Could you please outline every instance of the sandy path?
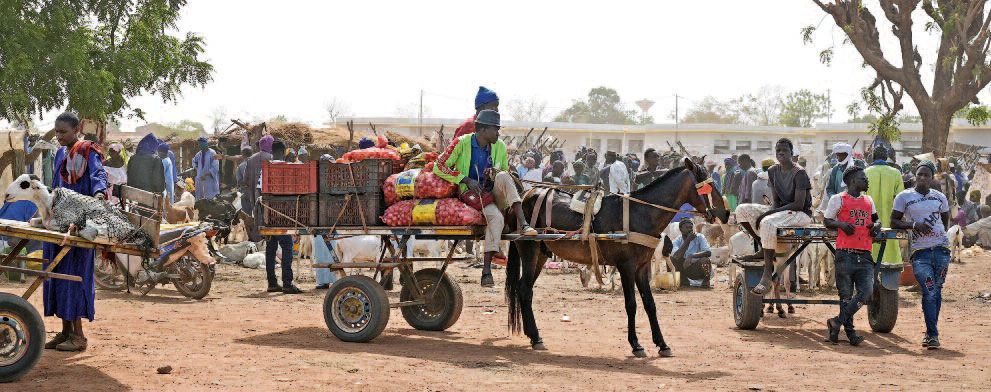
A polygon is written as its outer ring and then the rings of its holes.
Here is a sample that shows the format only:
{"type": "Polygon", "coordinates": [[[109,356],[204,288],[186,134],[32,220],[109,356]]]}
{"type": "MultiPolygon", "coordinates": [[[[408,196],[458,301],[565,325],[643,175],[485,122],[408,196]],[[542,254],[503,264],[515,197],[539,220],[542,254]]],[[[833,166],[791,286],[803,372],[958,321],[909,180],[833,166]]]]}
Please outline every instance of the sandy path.
{"type": "MultiPolygon", "coordinates": [[[[477,283],[478,269],[451,268],[465,292],[465,308],[459,322],[446,332],[423,332],[408,327],[398,310],[393,310],[388,328],[378,339],[366,344],[342,343],[332,336],[323,323],[321,309],[324,291],[312,292],[312,281],[300,284],[308,293],[296,296],[263,293],[264,272],[220,265],[212,293],[203,301],[187,300],[170,288],[156,290],[147,296],[99,291],[96,322],[87,324],[90,349],[81,355],[47,351],[37,367],[16,384],[0,385],[0,390],[46,391],[281,390],[291,391],[328,390],[520,390],[920,390],[991,390],[991,304],[974,298],[980,292],[991,291],[991,256],[981,255],[950,267],[941,323],[943,350],[927,351],[918,345],[924,331],[918,294],[903,292],[898,323],[892,334],[866,333],[866,343],[860,347],[826,344],[823,320],[835,313],[835,307],[823,305],[800,306],[796,315],[789,319],[766,318],[756,331],[734,329],[728,284],[720,281],[713,290],[685,290],[674,293],[655,292],[664,336],[675,351],[675,358],[658,358],[643,311],[638,311],[638,333],[651,358],[633,359],[626,341],[625,314],[621,295],[582,289],[575,274],[545,273],[537,283],[537,321],[549,351],[531,352],[525,337],[508,335],[502,290],[482,290],[477,283]],[[175,369],[170,375],[157,375],[155,369],[168,364],[175,369]],[[560,320],[564,313],[574,320],[568,324],[560,320]]],[[[0,290],[21,293],[26,285],[3,283],[0,290]]],[[[53,333],[60,327],[56,318],[45,318],[47,329],[53,333]]],[[[866,329],[866,312],[859,313],[857,326],[866,329]]],[[[40,309],[41,293],[30,299],[40,309]]],[[[501,285],[503,270],[496,271],[497,281],[501,285]]]]}

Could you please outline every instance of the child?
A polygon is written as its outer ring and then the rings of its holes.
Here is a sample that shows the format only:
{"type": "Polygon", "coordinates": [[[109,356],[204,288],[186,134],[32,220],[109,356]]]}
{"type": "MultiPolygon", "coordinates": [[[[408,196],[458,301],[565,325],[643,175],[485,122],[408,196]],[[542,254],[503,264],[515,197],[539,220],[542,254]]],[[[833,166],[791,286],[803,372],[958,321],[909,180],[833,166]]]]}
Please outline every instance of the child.
{"type": "Polygon", "coordinates": [[[828,341],[837,345],[840,326],[842,325],[852,346],[858,346],[864,339],[855,332],[853,322],[854,315],[866,302],[872,294],[874,279],[874,264],[871,253],[873,237],[880,231],[880,221],[873,200],[865,193],[868,188],[868,180],[863,167],[852,165],[844,170],[842,179],[848,189],[830,197],[824,216],[825,227],[837,230],[835,266],[836,284],[841,303],[838,316],[826,321],[829,332],[828,341]],[[853,296],[854,286],[857,290],[857,295],[853,296]]]}

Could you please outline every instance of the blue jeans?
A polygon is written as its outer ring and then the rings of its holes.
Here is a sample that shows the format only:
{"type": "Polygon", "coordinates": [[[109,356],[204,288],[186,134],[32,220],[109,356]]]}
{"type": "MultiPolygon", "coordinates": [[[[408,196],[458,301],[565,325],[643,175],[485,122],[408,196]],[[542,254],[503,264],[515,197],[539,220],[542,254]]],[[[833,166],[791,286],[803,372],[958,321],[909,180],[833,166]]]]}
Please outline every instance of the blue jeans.
{"type": "Polygon", "coordinates": [[[281,266],[283,286],[288,286],[292,285],[293,279],[293,273],[291,268],[291,264],[293,257],[293,244],[292,237],[288,235],[277,235],[275,236],[270,236],[266,244],[266,268],[267,278],[269,286],[273,286],[277,285],[277,279],[275,275],[276,252],[280,246],[282,250],[281,266]]]}
{"type": "Polygon", "coordinates": [[[922,308],[928,336],[937,337],[938,333],[937,325],[941,304],[941,290],[946,278],[951,252],[947,247],[939,246],[935,247],[916,250],[911,256],[914,274],[919,285],[922,296],[922,308]]]}
{"type": "Polygon", "coordinates": [[[836,286],[841,301],[838,319],[848,333],[854,330],[853,320],[856,313],[862,306],[868,302],[872,295],[875,272],[875,266],[870,252],[861,253],[838,249],[835,256],[835,266],[836,286]],[[854,297],[854,287],[857,292],[854,297]]]}

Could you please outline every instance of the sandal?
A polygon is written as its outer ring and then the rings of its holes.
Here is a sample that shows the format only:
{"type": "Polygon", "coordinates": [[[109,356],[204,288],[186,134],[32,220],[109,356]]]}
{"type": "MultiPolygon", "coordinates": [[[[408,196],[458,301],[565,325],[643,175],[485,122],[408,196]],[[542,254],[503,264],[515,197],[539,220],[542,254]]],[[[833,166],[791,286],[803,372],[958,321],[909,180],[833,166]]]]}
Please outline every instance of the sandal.
{"type": "Polygon", "coordinates": [[[521,235],[537,235],[538,233],[537,231],[527,224],[523,224],[521,227],[520,232],[521,235]]]}
{"type": "Polygon", "coordinates": [[[74,352],[78,352],[85,351],[87,347],[87,339],[81,336],[73,334],[67,341],[61,343],[56,346],[56,350],[61,351],[74,352]]]}

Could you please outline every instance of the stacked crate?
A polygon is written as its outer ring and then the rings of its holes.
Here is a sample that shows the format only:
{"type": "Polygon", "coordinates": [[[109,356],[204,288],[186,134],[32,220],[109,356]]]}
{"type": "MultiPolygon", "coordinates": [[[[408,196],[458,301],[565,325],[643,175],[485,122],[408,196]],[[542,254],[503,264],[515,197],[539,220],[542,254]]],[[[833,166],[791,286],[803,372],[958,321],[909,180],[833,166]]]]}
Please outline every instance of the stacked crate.
{"type": "Polygon", "coordinates": [[[361,161],[350,163],[320,162],[318,175],[319,189],[319,227],[340,226],[359,226],[363,224],[368,226],[379,225],[384,206],[382,184],[394,171],[393,159],[366,159],[361,161]]]}
{"type": "Polygon", "coordinates": [[[262,206],[260,212],[264,226],[275,227],[284,227],[317,226],[319,222],[319,213],[317,191],[317,161],[302,163],[290,163],[266,161],[262,163],[262,201],[268,208],[262,206]]]}

